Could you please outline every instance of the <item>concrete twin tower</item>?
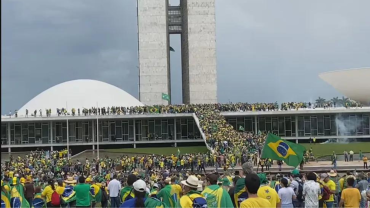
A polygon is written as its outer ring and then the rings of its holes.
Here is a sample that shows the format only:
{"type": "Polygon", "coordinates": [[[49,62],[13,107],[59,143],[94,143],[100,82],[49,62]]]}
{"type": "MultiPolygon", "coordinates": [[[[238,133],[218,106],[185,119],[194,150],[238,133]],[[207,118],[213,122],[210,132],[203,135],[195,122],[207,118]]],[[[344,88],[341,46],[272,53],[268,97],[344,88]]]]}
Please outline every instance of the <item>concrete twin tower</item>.
{"type": "Polygon", "coordinates": [[[169,36],[172,34],[181,34],[182,79],[182,102],[186,104],[195,103],[217,103],[217,82],[216,55],[215,0],[180,0],[180,5],[174,6],[170,6],[168,0],[137,0],[138,26],[138,46],[140,86],[140,101],[147,105],[169,104],[169,101],[162,99],[162,93],[171,95],[170,62],[170,53],[169,36]]]}

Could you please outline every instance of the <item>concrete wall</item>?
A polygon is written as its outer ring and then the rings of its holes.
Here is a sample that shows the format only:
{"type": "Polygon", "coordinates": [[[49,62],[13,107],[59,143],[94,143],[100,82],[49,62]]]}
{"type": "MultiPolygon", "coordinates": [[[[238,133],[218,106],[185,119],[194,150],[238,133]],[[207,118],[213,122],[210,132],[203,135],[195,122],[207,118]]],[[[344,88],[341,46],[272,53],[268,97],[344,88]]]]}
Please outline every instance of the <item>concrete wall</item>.
{"type": "Polygon", "coordinates": [[[138,57],[139,55],[140,97],[140,101],[146,105],[167,104],[169,103],[162,99],[162,93],[170,94],[169,91],[170,86],[169,73],[169,50],[168,35],[167,12],[168,0],[137,0],[138,8],[138,30],[139,52],[138,57]]]}
{"type": "Polygon", "coordinates": [[[183,103],[217,103],[217,80],[216,57],[216,36],[215,13],[215,0],[182,0],[183,14],[182,54],[183,64],[183,103]]]}

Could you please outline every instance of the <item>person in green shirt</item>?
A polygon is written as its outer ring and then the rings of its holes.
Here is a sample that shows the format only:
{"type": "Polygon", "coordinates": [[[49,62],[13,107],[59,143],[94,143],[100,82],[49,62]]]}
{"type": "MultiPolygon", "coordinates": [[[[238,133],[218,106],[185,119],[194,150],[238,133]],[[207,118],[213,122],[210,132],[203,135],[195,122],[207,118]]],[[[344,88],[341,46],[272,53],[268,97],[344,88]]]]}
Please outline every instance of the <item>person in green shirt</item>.
{"type": "Polygon", "coordinates": [[[170,183],[171,182],[171,178],[166,178],[164,181],[165,187],[158,192],[156,196],[157,196],[157,198],[162,200],[163,203],[165,208],[172,208],[176,205],[177,201],[174,201],[177,199],[176,192],[172,187],[170,183]]]}
{"type": "Polygon", "coordinates": [[[85,183],[85,178],[82,176],[80,176],[78,180],[80,182],[74,188],[74,190],[76,194],[76,207],[82,208],[85,207],[91,207],[90,187],[90,185],[85,183]]]}

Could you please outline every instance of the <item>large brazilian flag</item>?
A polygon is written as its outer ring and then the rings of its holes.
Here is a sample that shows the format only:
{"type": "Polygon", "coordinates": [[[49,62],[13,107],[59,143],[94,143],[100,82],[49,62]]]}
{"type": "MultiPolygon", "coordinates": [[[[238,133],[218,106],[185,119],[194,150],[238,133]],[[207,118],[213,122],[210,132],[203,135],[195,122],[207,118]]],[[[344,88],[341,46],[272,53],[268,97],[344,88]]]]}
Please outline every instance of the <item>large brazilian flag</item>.
{"type": "Polygon", "coordinates": [[[32,200],[33,208],[41,208],[45,206],[46,205],[44,200],[41,195],[41,193],[37,193],[34,197],[33,202],[32,200]]]}
{"type": "Polygon", "coordinates": [[[64,203],[68,203],[72,202],[76,200],[76,194],[74,190],[72,189],[75,187],[71,186],[67,186],[64,191],[61,198],[62,198],[62,199],[64,203]]]}
{"type": "Polygon", "coordinates": [[[6,193],[2,191],[1,192],[1,208],[11,208],[10,203],[9,195],[6,193]]]}
{"type": "Polygon", "coordinates": [[[29,208],[30,206],[27,200],[25,199],[24,194],[24,186],[19,183],[19,179],[15,177],[13,179],[13,186],[11,187],[10,196],[10,203],[12,208],[29,208]]]}
{"type": "Polygon", "coordinates": [[[302,162],[303,158],[304,151],[306,150],[304,146],[287,141],[286,141],[281,138],[277,136],[272,134],[268,134],[262,151],[262,155],[261,158],[269,158],[275,160],[283,160],[287,165],[291,166],[296,167],[302,162]]]}

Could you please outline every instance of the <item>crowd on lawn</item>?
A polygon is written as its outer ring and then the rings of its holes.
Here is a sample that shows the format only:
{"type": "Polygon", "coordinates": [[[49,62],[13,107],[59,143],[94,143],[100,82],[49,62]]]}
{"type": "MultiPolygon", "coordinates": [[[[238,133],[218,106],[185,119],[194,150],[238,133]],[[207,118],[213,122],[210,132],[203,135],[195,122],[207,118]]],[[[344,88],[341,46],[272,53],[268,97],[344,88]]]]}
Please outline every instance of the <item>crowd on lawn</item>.
{"type": "Polygon", "coordinates": [[[365,173],[349,172],[341,177],[333,170],[327,173],[317,174],[313,172],[301,173],[298,169],[294,169],[290,174],[267,175],[263,173],[256,174],[252,168],[256,165],[251,161],[242,162],[242,171],[232,171],[227,169],[221,174],[216,171],[208,174],[203,170],[205,166],[212,166],[219,161],[210,157],[212,153],[204,154],[181,154],[165,156],[157,155],[123,155],[117,158],[111,158],[107,157],[83,161],[67,159],[68,150],[54,151],[53,152],[35,151],[24,157],[11,158],[8,162],[2,164],[1,176],[2,204],[3,208],[18,207],[105,207],[139,208],[148,207],[169,208],[176,207],[187,208],[192,207],[229,208],[272,207],[292,208],[315,207],[345,207],[355,207],[368,208],[370,199],[369,180],[370,176],[369,172],[365,173]]]}

